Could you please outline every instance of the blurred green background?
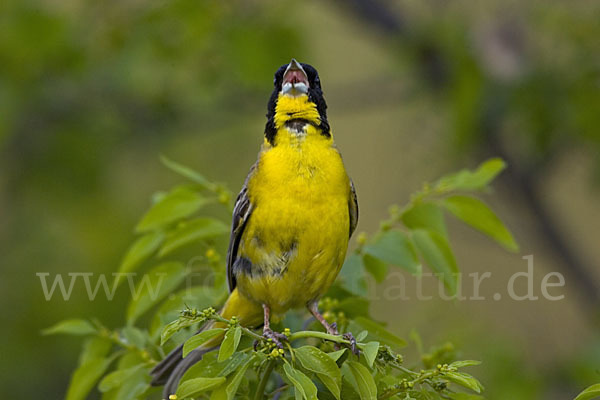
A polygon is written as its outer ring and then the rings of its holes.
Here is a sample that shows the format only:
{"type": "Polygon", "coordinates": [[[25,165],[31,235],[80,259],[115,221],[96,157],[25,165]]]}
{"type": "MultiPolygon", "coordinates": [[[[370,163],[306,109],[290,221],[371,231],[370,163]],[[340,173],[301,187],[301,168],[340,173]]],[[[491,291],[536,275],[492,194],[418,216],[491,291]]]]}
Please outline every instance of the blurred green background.
{"type": "MultiPolygon", "coordinates": [[[[591,1],[371,1],[150,1],[4,0],[0,5],[0,241],[2,311],[0,392],[8,399],[62,398],[81,343],[70,337],[42,337],[39,330],[67,317],[97,317],[110,326],[122,325],[127,296],[89,301],[83,285],[76,285],[68,302],[57,296],[46,302],[36,273],[114,272],[133,235],[132,228],[149,203],[150,194],[181,181],[158,162],[162,153],[238,190],[260,146],[274,70],[294,57],[317,67],[321,76],[334,135],[357,188],[361,210],[360,230],[373,231],[391,203],[403,204],[422,182],[462,167],[472,167],[488,156],[502,156],[510,165],[488,199],[515,234],[522,252],[510,255],[469,228],[451,224],[452,243],[464,273],[490,271],[494,275],[481,289],[486,301],[374,301],[373,314],[406,338],[414,328],[429,346],[451,340],[465,357],[484,361],[473,373],[484,382],[488,399],[566,399],[600,378],[600,338],[598,334],[600,191],[600,3],[591,1]],[[504,290],[511,275],[527,268],[523,255],[534,254],[536,294],[544,274],[556,270],[566,277],[563,301],[492,300],[492,294],[504,290]]],[[[375,293],[383,293],[390,282],[377,285],[375,293]]]]}

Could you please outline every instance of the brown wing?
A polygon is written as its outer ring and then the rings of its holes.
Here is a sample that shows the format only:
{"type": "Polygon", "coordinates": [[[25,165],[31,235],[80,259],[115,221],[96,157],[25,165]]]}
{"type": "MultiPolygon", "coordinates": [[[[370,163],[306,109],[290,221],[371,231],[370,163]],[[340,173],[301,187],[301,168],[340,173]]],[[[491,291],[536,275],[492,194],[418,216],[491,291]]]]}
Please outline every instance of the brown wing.
{"type": "Polygon", "coordinates": [[[227,276],[230,291],[233,291],[236,286],[236,281],[233,272],[233,266],[238,257],[238,249],[243,232],[252,212],[253,207],[248,196],[248,182],[256,167],[255,163],[251,169],[239,194],[237,197],[234,207],[231,232],[227,255],[227,276]]]}
{"type": "Polygon", "coordinates": [[[348,204],[349,208],[350,223],[349,236],[351,237],[356,228],[358,222],[359,212],[357,197],[354,184],[350,178],[350,195],[348,204]]]}

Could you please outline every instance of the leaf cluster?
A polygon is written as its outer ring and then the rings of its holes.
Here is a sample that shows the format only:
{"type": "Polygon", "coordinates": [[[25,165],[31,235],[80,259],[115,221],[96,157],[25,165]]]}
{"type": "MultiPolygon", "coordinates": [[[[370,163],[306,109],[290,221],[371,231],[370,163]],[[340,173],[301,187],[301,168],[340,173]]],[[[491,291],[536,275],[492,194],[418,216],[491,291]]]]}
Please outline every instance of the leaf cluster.
{"type": "Polygon", "coordinates": [[[433,184],[427,184],[403,207],[392,207],[390,217],[372,237],[360,234],[358,248],[348,256],[339,279],[319,304],[324,316],[342,332],[354,332],[359,352],[357,356],[346,348],[351,344],[346,337],[327,334],[301,314],[290,312],[279,326],[288,338],[282,350],[256,332],[239,324],[236,318],[225,319],[215,310],[227,297],[223,250],[228,226],[219,219],[199,214],[208,204],[219,204],[227,210],[231,209],[231,193],[222,185],[213,183],[191,169],[164,158],[163,164],[192,182],[153,196],[152,204],[135,228],[139,236],[126,252],[118,271],[125,275],[144,270],[125,313],[126,323],[123,328],[109,329],[95,319],[69,319],[45,330],[45,334],[66,334],[86,336],[78,367],[72,376],[66,399],[83,400],[97,386],[103,400],[160,398],[160,388],[149,387],[149,371],[174,346],[183,342],[184,356],[221,334],[224,338],[219,349],[208,353],[183,376],[175,398],[208,399],[261,398],[331,399],[478,399],[483,388],[478,380],[462,369],[479,363],[475,361],[457,361],[453,345],[442,346],[422,355],[420,360],[407,366],[399,351],[407,342],[370,317],[365,281],[369,273],[378,283],[385,278],[390,264],[418,274],[425,262],[440,277],[451,292],[455,292],[458,267],[449,244],[444,214],[451,214],[499,242],[508,249],[516,250],[516,243],[504,225],[484,203],[472,194],[484,190],[504,167],[502,160],[489,160],[473,171],[466,170],[444,177],[433,184]],[[219,321],[224,328],[212,328],[193,335],[206,321],[219,321]],[[180,287],[192,275],[203,277],[202,284],[180,287]],[[193,248],[196,262],[186,267],[183,261],[193,248]]]}
{"type": "Polygon", "coordinates": [[[497,242],[509,251],[518,251],[518,245],[510,232],[487,204],[473,194],[489,191],[489,184],[505,167],[505,163],[497,158],[486,161],[473,171],[466,169],[443,177],[433,184],[425,183],[421,190],[413,194],[409,203],[405,207],[394,206],[390,207],[390,218],[381,222],[380,231],[370,238],[364,233],[359,236],[359,245],[355,252],[348,257],[342,271],[342,287],[356,295],[365,296],[367,291],[365,272],[369,273],[378,283],[386,278],[389,265],[401,268],[417,276],[421,274],[423,264],[428,265],[435,275],[443,281],[450,295],[455,295],[457,290],[459,269],[450,244],[445,216],[449,214],[476,229],[497,242]]]}

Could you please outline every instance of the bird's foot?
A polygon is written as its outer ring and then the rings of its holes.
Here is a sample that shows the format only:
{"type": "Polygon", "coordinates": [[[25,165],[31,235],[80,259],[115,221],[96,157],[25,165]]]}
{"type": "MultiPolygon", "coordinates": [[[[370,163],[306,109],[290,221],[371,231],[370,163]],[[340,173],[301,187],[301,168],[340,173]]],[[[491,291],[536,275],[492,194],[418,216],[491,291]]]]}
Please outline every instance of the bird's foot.
{"type": "Polygon", "coordinates": [[[288,340],[287,336],[285,334],[271,330],[270,328],[267,328],[263,329],[263,337],[267,339],[270,339],[279,349],[283,349],[283,346],[282,342],[288,340]]]}
{"type": "Polygon", "coordinates": [[[327,333],[333,335],[337,336],[339,335],[339,331],[337,329],[337,323],[335,322],[332,323],[327,325],[326,327],[327,333]]]}
{"type": "Polygon", "coordinates": [[[359,350],[357,346],[357,343],[355,338],[351,332],[347,332],[342,335],[342,337],[350,342],[349,344],[345,344],[345,346],[351,350],[353,354],[357,355],[358,357],[359,353],[359,350]]]}
{"type": "MultiPolygon", "coordinates": [[[[336,345],[336,348],[340,349],[342,345],[343,346],[351,350],[353,354],[358,355],[359,351],[356,340],[351,332],[347,332],[342,335],[342,337],[351,343],[345,343],[341,345],[336,345]]],[[[327,332],[332,335],[338,336],[339,332],[337,329],[337,324],[334,322],[327,327],[327,332]]]]}

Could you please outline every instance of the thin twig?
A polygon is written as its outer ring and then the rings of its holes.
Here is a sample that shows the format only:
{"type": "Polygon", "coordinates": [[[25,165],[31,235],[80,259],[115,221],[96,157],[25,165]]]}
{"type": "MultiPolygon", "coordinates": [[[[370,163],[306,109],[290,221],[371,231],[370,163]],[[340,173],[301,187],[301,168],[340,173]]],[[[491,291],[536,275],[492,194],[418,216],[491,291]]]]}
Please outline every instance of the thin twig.
{"type": "Polygon", "coordinates": [[[298,339],[307,338],[316,338],[325,340],[341,344],[350,344],[350,341],[345,339],[340,335],[338,336],[329,334],[324,332],[310,331],[300,331],[294,333],[290,335],[288,339],[290,342],[298,339]]]}

